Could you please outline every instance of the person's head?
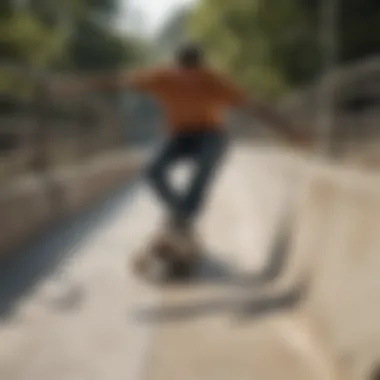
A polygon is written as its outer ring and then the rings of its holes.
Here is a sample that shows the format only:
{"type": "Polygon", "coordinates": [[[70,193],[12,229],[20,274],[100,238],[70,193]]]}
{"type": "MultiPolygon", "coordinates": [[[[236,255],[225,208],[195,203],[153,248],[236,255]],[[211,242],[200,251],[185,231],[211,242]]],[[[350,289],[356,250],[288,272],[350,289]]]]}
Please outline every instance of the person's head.
{"type": "Polygon", "coordinates": [[[194,69],[202,67],[204,64],[204,55],[201,47],[194,43],[186,43],[179,48],[176,55],[176,63],[179,67],[187,69],[194,69]]]}

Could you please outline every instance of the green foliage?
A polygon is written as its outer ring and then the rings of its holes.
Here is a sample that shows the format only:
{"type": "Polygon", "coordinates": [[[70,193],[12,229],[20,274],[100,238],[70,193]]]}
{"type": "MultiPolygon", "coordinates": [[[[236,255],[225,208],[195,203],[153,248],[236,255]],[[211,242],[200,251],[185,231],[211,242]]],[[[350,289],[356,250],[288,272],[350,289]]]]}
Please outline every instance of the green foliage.
{"type": "Polygon", "coordinates": [[[341,31],[341,35],[342,39],[340,55],[341,55],[341,60],[345,62],[369,56],[375,53],[380,54],[380,2],[377,0],[365,0],[361,1],[355,0],[345,0],[344,11],[340,14],[339,23],[341,31]]]}
{"type": "MultiPolygon", "coordinates": [[[[77,70],[97,70],[128,66],[141,63],[145,58],[146,44],[131,36],[120,36],[114,28],[114,17],[117,13],[119,2],[115,0],[30,0],[18,6],[16,2],[9,0],[1,0],[0,13],[0,48],[2,60],[30,68],[77,70]]],[[[0,91],[23,92],[15,83],[22,82],[18,74],[12,73],[0,68],[0,91]]]]}
{"type": "Polygon", "coordinates": [[[141,59],[141,50],[143,45],[138,41],[130,37],[121,37],[113,28],[113,16],[117,13],[118,5],[118,0],[61,0],[52,2],[51,0],[29,0],[26,7],[11,7],[11,0],[7,0],[0,9],[0,16],[2,20],[0,28],[0,46],[3,60],[41,67],[51,67],[68,65],[72,68],[86,69],[105,68],[134,62],[141,59]]]}
{"type": "Polygon", "coordinates": [[[71,62],[72,66],[81,70],[89,70],[107,68],[120,64],[126,58],[126,49],[124,49],[122,38],[117,38],[108,31],[102,28],[96,23],[91,20],[84,19],[77,23],[73,36],[69,43],[69,54],[71,58],[71,62]]]}
{"type": "MultiPolygon", "coordinates": [[[[314,80],[321,72],[321,59],[320,29],[324,26],[320,21],[321,0],[202,0],[196,8],[191,18],[190,28],[193,36],[201,42],[210,55],[210,59],[221,69],[233,74],[237,81],[251,90],[272,97],[280,96],[290,88],[314,80]]],[[[338,55],[341,63],[379,52],[380,40],[380,4],[378,0],[346,0],[340,2],[339,16],[337,20],[339,47],[338,55]]]]}
{"type": "Polygon", "coordinates": [[[58,57],[64,45],[65,36],[62,30],[46,26],[28,12],[22,11],[15,12],[4,22],[0,25],[0,46],[2,50],[2,56],[8,60],[31,65],[32,66],[45,66],[58,57]]]}
{"type": "Polygon", "coordinates": [[[315,47],[312,43],[315,33],[312,26],[304,17],[300,8],[296,6],[295,1],[283,0],[272,1],[254,0],[238,0],[234,2],[226,1],[204,0],[193,15],[191,27],[195,37],[201,41],[210,54],[212,61],[222,69],[232,73],[240,84],[245,85],[248,90],[259,91],[273,97],[281,95],[292,84],[300,81],[314,71],[317,64],[315,54],[315,47]]]}

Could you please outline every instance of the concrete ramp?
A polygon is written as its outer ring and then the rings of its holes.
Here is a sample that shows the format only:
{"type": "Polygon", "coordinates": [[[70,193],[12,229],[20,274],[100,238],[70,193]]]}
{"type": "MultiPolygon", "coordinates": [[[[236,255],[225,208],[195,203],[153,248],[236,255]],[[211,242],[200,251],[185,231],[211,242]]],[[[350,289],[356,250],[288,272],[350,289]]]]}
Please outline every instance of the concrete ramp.
{"type": "MultiPolygon", "coordinates": [[[[11,312],[5,317],[0,312],[0,380],[11,380],[194,380],[376,380],[380,350],[380,184],[364,176],[302,159],[287,152],[239,147],[233,149],[218,177],[200,224],[202,236],[208,255],[196,281],[176,286],[151,287],[136,280],[127,269],[127,261],[148,239],[160,222],[161,212],[145,187],[136,185],[139,193],[132,198],[125,196],[110,215],[96,229],[92,228],[59,266],[40,276],[33,288],[13,302],[11,312]]],[[[59,240],[54,244],[35,249],[18,271],[12,265],[2,275],[15,278],[7,283],[16,288],[20,282],[16,275],[27,274],[39,262],[60,254],[59,240]]],[[[0,288],[0,301],[8,290],[0,288]]]]}
{"type": "Polygon", "coordinates": [[[288,265],[271,272],[267,267],[276,265],[267,261],[281,259],[282,252],[273,255],[274,243],[280,235],[289,214],[289,207],[295,199],[302,182],[302,169],[291,174],[284,167],[283,156],[261,151],[254,152],[236,148],[228,159],[229,163],[223,170],[215,187],[200,227],[209,252],[210,268],[214,270],[214,277],[208,273],[193,284],[163,289],[161,307],[145,310],[145,323],[153,323],[156,327],[155,338],[144,379],[151,380],[197,379],[201,380],[248,379],[316,379],[321,379],[317,370],[312,369],[314,357],[308,361],[299,352],[297,337],[287,343],[288,322],[277,324],[279,316],[288,315],[297,305],[297,298],[286,290],[277,293],[261,295],[262,289],[277,278],[288,265]]]}
{"type": "Polygon", "coordinates": [[[163,292],[163,303],[153,322],[157,324],[157,331],[146,379],[274,379],[362,380],[377,379],[379,375],[380,303],[380,184],[366,176],[321,164],[300,162],[285,154],[279,159],[274,156],[256,155],[240,151],[224,174],[216,191],[204,224],[209,243],[220,248],[235,247],[228,261],[239,263],[252,274],[263,269],[263,261],[270,259],[273,239],[277,236],[284,214],[291,226],[291,238],[285,243],[287,260],[280,273],[268,282],[252,281],[250,286],[236,286],[236,282],[226,280],[221,287],[214,283],[194,287],[170,289],[163,292]],[[293,199],[294,213],[288,214],[284,203],[290,199],[289,194],[297,195],[293,199]],[[301,287],[300,298],[295,297],[291,291],[301,287]],[[253,243],[255,231],[260,231],[260,238],[253,243]]]}
{"type": "Polygon", "coordinates": [[[312,320],[313,329],[338,369],[342,379],[376,379],[380,374],[380,224],[380,181],[373,180],[364,175],[345,173],[331,170],[320,173],[314,178],[310,188],[310,202],[315,208],[308,213],[319,219],[320,230],[315,230],[315,240],[320,243],[313,245],[313,262],[308,294],[304,307],[304,313],[312,320]]]}

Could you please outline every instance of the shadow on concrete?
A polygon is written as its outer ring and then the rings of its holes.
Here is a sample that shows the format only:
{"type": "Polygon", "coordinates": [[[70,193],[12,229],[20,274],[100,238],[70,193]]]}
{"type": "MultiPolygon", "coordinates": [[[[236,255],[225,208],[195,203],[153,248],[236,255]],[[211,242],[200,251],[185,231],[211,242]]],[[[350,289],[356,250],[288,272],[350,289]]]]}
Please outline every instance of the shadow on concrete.
{"type": "Polygon", "coordinates": [[[195,286],[209,284],[218,284],[222,285],[229,284],[245,288],[257,289],[262,286],[273,283],[283,274],[286,269],[290,253],[288,247],[289,247],[290,229],[289,225],[284,223],[275,239],[273,248],[269,254],[269,257],[263,270],[259,273],[244,275],[235,271],[228,262],[219,259],[220,255],[206,252],[202,255],[202,259],[199,265],[191,276],[175,277],[161,283],[162,287],[181,285],[195,286]]]}
{"type": "Polygon", "coordinates": [[[257,297],[251,296],[244,299],[240,304],[236,312],[236,320],[240,322],[251,322],[273,313],[280,312],[289,311],[297,307],[304,298],[306,290],[306,287],[303,283],[291,289],[285,290],[283,292],[275,294],[268,294],[257,297]]]}
{"type": "Polygon", "coordinates": [[[262,272],[256,275],[242,276],[229,270],[228,266],[212,259],[213,255],[208,255],[208,260],[200,270],[195,279],[189,280],[189,285],[203,285],[209,283],[216,283],[238,285],[234,291],[235,295],[214,299],[202,300],[188,304],[166,305],[160,308],[140,310],[137,314],[138,321],[154,323],[166,323],[175,322],[192,318],[200,318],[211,314],[228,312],[233,313],[238,321],[245,321],[267,316],[267,315],[281,311],[290,310],[296,306],[302,299],[306,288],[303,284],[297,285],[290,289],[286,289],[276,294],[263,294],[259,295],[260,287],[273,283],[285,273],[290,254],[289,245],[292,225],[289,221],[289,214],[287,214],[282,222],[267,263],[262,272]]]}
{"type": "Polygon", "coordinates": [[[240,284],[244,286],[251,286],[256,288],[270,284],[277,280],[284,272],[288,266],[290,255],[289,244],[291,236],[291,225],[284,223],[278,233],[275,239],[273,248],[270,253],[266,264],[261,272],[253,275],[245,276],[240,278],[240,284]]]}
{"type": "Polygon", "coordinates": [[[214,283],[225,283],[231,281],[235,278],[235,274],[228,263],[224,261],[217,258],[219,256],[210,253],[206,253],[201,263],[196,272],[195,277],[192,281],[190,280],[191,285],[197,284],[214,283]]]}
{"type": "Polygon", "coordinates": [[[54,310],[62,312],[68,312],[73,311],[79,309],[83,302],[86,296],[85,287],[79,284],[63,283],[63,289],[50,296],[44,298],[44,304],[48,307],[54,310]]]}
{"type": "MultiPolygon", "coordinates": [[[[11,255],[10,259],[0,263],[0,320],[11,316],[15,306],[20,298],[32,292],[38,282],[61,269],[66,262],[75,256],[77,246],[82,242],[86,235],[104,223],[116,212],[121,202],[138,190],[138,181],[130,180],[113,194],[91,209],[80,213],[53,226],[41,236],[39,236],[27,245],[11,255]]],[[[60,308],[70,305],[76,305],[83,296],[84,289],[80,291],[76,290],[60,302],[52,302],[50,306],[60,308]]]]}
{"type": "Polygon", "coordinates": [[[265,317],[274,313],[293,309],[301,299],[302,289],[296,289],[291,291],[276,295],[256,297],[248,296],[240,297],[231,295],[218,298],[202,300],[189,303],[177,303],[174,305],[168,305],[153,309],[145,309],[139,310],[135,316],[139,322],[148,323],[169,323],[185,321],[189,319],[195,319],[209,316],[214,314],[227,313],[233,314],[233,320],[236,322],[250,321],[265,317]]]}

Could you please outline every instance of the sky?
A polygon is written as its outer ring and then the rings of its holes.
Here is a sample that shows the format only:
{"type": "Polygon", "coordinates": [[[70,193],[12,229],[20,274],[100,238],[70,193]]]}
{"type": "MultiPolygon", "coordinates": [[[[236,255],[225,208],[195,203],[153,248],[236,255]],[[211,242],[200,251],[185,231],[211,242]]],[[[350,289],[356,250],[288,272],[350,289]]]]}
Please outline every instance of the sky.
{"type": "Polygon", "coordinates": [[[194,4],[197,0],[121,0],[126,4],[124,8],[127,9],[127,4],[138,11],[144,20],[138,20],[135,16],[132,28],[140,32],[148,33],[150,35],[154,34],[177,9],[190,4],[194,4]]]}

